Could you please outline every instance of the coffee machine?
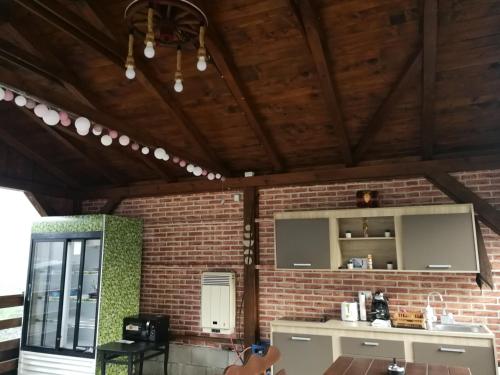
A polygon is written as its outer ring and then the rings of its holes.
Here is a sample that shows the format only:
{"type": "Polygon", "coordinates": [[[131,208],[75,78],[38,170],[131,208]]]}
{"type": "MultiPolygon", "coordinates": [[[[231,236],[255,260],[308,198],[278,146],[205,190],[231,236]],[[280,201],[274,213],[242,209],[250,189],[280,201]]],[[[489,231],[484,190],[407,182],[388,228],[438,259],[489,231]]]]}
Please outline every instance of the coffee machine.
{"type": "Polygon", "coordinates": [[[390,316],[388,302],[387,298],[384,295],[382,291],[377,291],[374,295],[372,299],[371,311],[370,315],[370,319],[373,323],[374,320],[383,320],[387,321],[390,320],[390,316]]]}

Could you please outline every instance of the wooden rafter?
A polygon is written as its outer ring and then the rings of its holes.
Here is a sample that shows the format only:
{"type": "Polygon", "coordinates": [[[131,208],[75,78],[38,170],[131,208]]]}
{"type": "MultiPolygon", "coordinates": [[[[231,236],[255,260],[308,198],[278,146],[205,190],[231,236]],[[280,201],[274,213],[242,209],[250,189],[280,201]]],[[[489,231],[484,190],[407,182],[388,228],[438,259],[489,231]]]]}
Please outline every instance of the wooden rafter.
{"type": "MultiPolygon", "coordinates": [[[[123,69],[125,50],[119,46],[105,34],[95,28],[71,12],[54,0],[14,0],[20,5],[69,35],[100,53],[122,70],[123,69]]],[[[161,84],[157,81],[152,70],[141,58],[136,58],[136,65],[137,78],[147,90],[158,99],[161,107],[175,118],[185,134],[203,153],[207,160],[199,161],[192,157],[187,158],[194,162],[217,170],[225,174],[229,174],[227,169],[210,148],[207,141],[201,133],[182,110],[172,94],[161,84]]],[[[185,157],[190,156],[184,151],[175,153],[185,157]]]]}
{"type": "Polygon", "coordinates": [[[481,221],[494,231],[495,233],[500,234],[500,211],[495,208],[485,200],[473,192],[455,178],[451,176],[445,171],[438,169],[431,169],[426,172],[425,177],[437,187],[457,203],[472,203],[476,213],[479,217],[481,221]]]}
{"type": "Polygon", "coordinates": [[[240,108],[245,115],[250,126],[254,132],[273,166],[274,170],[279,171],[284,170],[284,165],[273,141],[269,131],[263,126],[252,101],[245,89],[243,84],[240,78],[233,60],[225,49],[220,43],[220,37],[216,35],[212,25],[209,33],[207,34],[206,43],[210,55],[237,103],[240,108]]]}
{"type": "Polygon", "coordinates": [[[377,180],[393,178],[424,177],[429,169],[439,168],[448,172],[492,169],[500,167],[500,154],[493,155],[439,160],[398,162],[350,167],[343,167],[333,166],[294,172],[258,176],[247,178],[229,178],[219,184],[215,184],[208,181],[201,181],[169,183],[160,183],[152,182],[148,184],[137,184],[113,188],[98,188],[86,189],[81,198],[88,199],[121,196],[125,198],[206,192],[226,190],[239,190],[249,187],[262,187],[300,185],[369,180],[377,180]]]}
{"type": "MultiPolygon", "coordinates": [[[[50,61],[53,65],[52,67],[47,65],[43,61],[32,55],[26,52],[21,52],[24,57],[22,61],[17,65],[35,73],[39,70],[45,72],[45,74],[53,80],[59,81],[72,93],[78,96],[92,107],[100,112],[104,111],[89,90],[79,81],[77,77],[62,64],[58,63],[59,59],[52,54],[50,46],[31,32],[23,28],[10,24],[11,27],[30,43],[32,48],[36,48],[38,52],[43,54],[45,60],[50,61]]],[[[144,157],[136,158],[134,154],[122,148],[119,151],[129,157],[139,161],[157,174],[161,178],[167,181],[174,180],[172,176],[153,162],[144,157]]],[[[7,61],[14,63],[16,62],[10,60],[10,56],[16,55],[18,49],[7,43],[0,43],[0,58],[2,58],[2,53],[5,52],[7,61]]],[[[52,136],[57,137],[59,141],[65,143],[74,150],[76,147],[55,131],[49,128],[52,136]]],[[[108,172],[106,177],[115,183],[119,182],[116,176],[114,177],[108,172]]],[[[100,164],[98,160],[94,160],[95,167],[98,168],[100,164]]],[[[86,159],[95,159],[92,155],[87,154],[86,159]]],[[[79,138],[84,142],[88,143],[88,138],[79,138]]],[[[107,168],[100,168],[102,172],[107,172],[107,168]]],[[[60,129],[64,133],[66,129],[60,129]]],[[[132,127],[132,123],[127,126],[132,127]]],[[[80,154],[83,153],[80,149],[80,154]]]]}
{"type": "Polygon", "coordinates": [[[305,37],[314,61],[326,105],[331,117],[344,161],[347,165],[351,165],[353,160],[350,143],[340,104],[339,95],[333,79],[333,75],[326,54],[327,48],[318,21],[318,17],[314,9],[309,0],[298,0],[297,2],[290,0],[291,6],[302,27],[302,31],[305,37]]]}
{"type": "Polygon", "coordinates": [[[435,100],[436,63],[437,59],[438,18],[438,0],[424,0],[423,25],[423,52],[422,75],[422,91],[421,134],[422,156],[426,159],[431,159],[433,155],[435,118],[434,112],[435,100]]]}
{"type": "MultiPolygon", "coordinates": [[[[57,167],[49,160],[45,158],[25,145],[14,137],[4,129],[4,127],[0,127],[0,139],[6,144],[18,152],[25,157],[31,160],[38,165],[62,181],[69,186],[73,188],[78,188],[81,184],[71,176],[61,169],[57,167]]],[[[7,122],[9,121],[4,121],[4,126],[7,122]]]]}
{"type": "Polygon", "coordinates": [[[48,216],[52,216],[52,207],[49,207],[44,201],[42,204],[42,200],[38,195],[38,194],[30,192],[25,192],[25,195],[37,212],[43,217],[48,216]]]}
{"type": "Polygon", "coordinates": [[[100,209],[99,213],[102,214],[112,214],[114,211],[119,205],[123,199],[124,198],[117,196],[119,197],[113,197],[108,199],[105,205],[100,209]]]}
{"type": "Polygon", "coordinates": [[[385,120],[409,85],[419,77],[422,60],[422,52],[420,48],[414,57],[412,57],[405,67],[402,73],[390,90],[388,94],[380,105],[371,119],[361,138],[355,147],[353,152],[355,161],[359,162],[372,144],[375,137],[381,130],[385,120]]]}
{"type": "Polygon", "coordinates": [[[23,179],[6,176],[0,174],[0,186],[13,189],[31,192],[56,197],[66,198],[70,198],[73,192],[67,189],[58,186],[50,185],[30,180],[23,179]]]}

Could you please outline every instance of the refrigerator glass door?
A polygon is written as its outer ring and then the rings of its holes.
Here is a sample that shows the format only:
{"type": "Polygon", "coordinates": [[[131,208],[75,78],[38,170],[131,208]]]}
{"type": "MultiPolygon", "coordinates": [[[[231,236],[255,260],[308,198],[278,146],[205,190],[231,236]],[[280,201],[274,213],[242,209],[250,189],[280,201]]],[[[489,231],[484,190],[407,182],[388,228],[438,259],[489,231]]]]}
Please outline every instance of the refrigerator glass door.
{"type": "Polygon", "coordinates": [[[26,341],[26,345],[55,349],[57,346],[57,331],[59,315],[59,306],[61,287],[61,281],[64,257],[65,240],[57,241],[37,241],[33,245],[32,261],[30,271],[30,282],[28,286],[27,297],[27,301],[29,304],[29,310],[27,326],[26,341]]]}
{"type": "Polygon", "coordinates": [[[96,321],[98,301],[99,276],[100,260],[100,255],[101,241],[96,239],[85,241],[85,248],[83,264],[83,270],[81,287],[82,291],[81,300],[81,305],[79,315],[79,323],[76,350],[90,353],[94,353],[94,348],[96,329],[96,321]]]}
{"type": "Polygon", "coordinates": [[[61,336],[60,347],[64,349],[74,350],[74,345],[77,311],[78,311],[80,274],[83,243],[82,240],[68,240],[65,272],[64,295],[61,323],[61,336]]]}

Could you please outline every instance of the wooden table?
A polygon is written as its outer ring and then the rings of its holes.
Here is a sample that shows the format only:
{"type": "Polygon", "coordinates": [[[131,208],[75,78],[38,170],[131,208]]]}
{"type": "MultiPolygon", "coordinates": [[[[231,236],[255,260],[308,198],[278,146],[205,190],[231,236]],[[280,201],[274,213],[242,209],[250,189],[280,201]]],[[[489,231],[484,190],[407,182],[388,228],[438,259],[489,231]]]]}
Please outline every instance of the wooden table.
{"type": "MultiPolygon", "coordinates": [[[[387,360],[360,358],[355,358],[344,356],[339,357],[325,373],[325,375],[387,375],[387,369],[391,361],[387,360]]],[[[471,375],[470,370],[466,368],[452,367],[437,365],[412,363],[398,362],[399,367],[405,365],[406,375],[471,375]]]]}

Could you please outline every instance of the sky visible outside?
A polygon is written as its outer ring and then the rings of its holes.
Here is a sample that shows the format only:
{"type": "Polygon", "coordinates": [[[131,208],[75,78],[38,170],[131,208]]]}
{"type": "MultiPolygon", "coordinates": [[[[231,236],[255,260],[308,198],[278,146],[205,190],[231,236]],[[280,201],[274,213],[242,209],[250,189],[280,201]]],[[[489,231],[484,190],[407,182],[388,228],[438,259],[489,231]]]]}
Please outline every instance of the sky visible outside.
{"type": "Polygon", "coordinates": [[[0,188],[0,295],[4,295],[17,294],[24,291],[26,282],[29,256],[31,231],[31,223],[41,217],[26,197],[24,192],[0,188]]]}

